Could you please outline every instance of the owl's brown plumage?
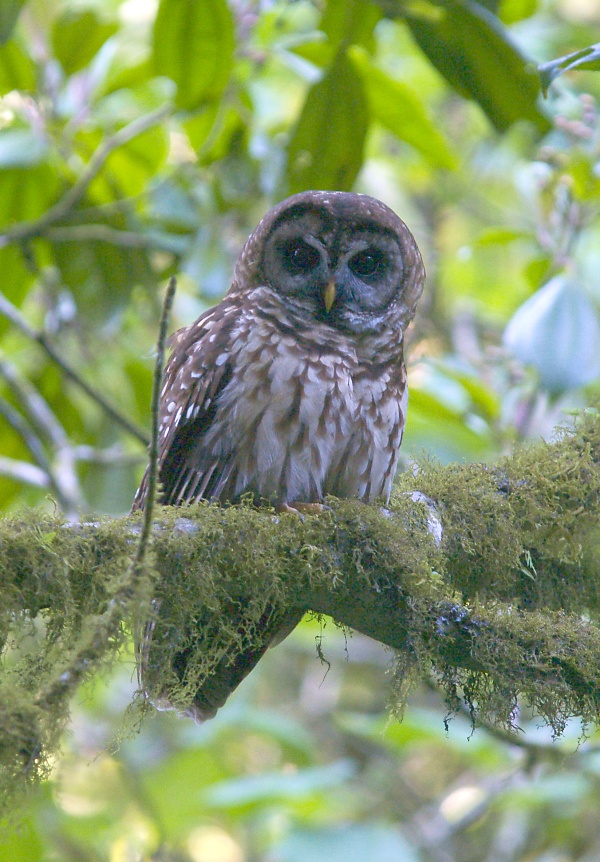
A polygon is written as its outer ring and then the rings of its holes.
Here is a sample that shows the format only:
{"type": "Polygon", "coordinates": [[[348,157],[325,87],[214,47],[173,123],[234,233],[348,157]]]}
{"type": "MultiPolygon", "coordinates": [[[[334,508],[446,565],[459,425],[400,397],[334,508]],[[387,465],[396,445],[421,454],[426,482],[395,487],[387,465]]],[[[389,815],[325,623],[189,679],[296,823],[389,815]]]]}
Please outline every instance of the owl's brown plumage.
{"type": "MultiPolygon", "coordinates": [[[[406,416],[407,390],[403,351],[404,332],[412,318],[423,287],[424,270],[418,247],[408,228],[387,206],[369,196],[339,192],[310,191],[290,197],[269,211],[246,242],[238,260],[231,287],[222,301],[172,338],[173,351],[166,368],[161,399],[159,471],[163,504],[180,505],[198,499],[235,502],[247,493],[278,506],[320,502],[326,494],[369,501],[389,498],[406,416]]],[[[254,647],[204,684],[191,711],[199,718],[210,717],[258,659],[276,632],[299,620],[298,610],[287,619],[280,612],[265,620],[265,644],[254,647]]],[[[148,490],[145,476],[134,500],[134,509],[143,508],[148,490]]]]}

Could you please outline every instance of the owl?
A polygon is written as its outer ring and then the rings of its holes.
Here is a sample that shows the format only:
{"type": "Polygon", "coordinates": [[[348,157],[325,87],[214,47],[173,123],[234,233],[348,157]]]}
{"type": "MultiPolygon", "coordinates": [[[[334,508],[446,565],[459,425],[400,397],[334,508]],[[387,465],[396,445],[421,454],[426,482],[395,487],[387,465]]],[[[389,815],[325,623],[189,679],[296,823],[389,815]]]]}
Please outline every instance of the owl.
{"type": "MultiPolygon", "coordinates": [[[[198,500],[233,503],[249,495],[280,510],[305,511],[318,508],[326,495],[370,501],[389,499],[405,423],[408,393],[404,357],[404,334],[423,288],[425,273],[417,243],[405,223],[384,204],[368,195],[310,190],[288,198],[269,211],[245,243],[235,267],[232,285],[222,301],[172,337],[172,353],[165,369],[159,421],[159,453],[160,503],[179,506],[198,500]]],[[[264,639],[226,661],[204,682],[188,712],[198,720],[211,717],[261,656],[271,641],[283,638],[303,615],[298,609],[273,610],[263,619],[264,639]]],[[[144,507],[147,494],[147,474],[134,499],[133,510],[144,507]]]]}

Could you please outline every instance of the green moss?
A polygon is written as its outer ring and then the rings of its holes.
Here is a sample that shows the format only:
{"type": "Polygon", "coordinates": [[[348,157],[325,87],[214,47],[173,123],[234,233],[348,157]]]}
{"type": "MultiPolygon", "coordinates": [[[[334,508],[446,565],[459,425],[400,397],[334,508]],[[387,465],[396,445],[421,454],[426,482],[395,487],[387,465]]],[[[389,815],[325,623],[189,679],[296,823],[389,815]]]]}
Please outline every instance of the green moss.
{"type": "Polygon", "coordinates": [[[0,626],[3,636],[3,673],[0,684],[0,804],[5,811],[10,800],[47,775],[49,759],[59,745],[60,735],[68,719],[70,698],[77,687],[89,674],[99,671],[114,659],[125,635],[123,625],[148,599],[151,574],[145,577],[137,593],[128,601],[122,602],[123,581],[127,572],[132,540],[123,524],[112,521],[80,528],[34,512],[24,512],[19,517],[0,521],[0,626]]]}
{"type": "Polygon", "coordinates": [[[246,505],[226,507],[198,505],[185,510],[159,509],[151,557],[140,577],[128,583],[129,562],[136,546],[140,516],[73,527],[34,512],[0,522],[0,631],[5,643],[0,695],[0,802],[44,777],[68,715],[69,699],[78,683],[113,659],[129,630],[137,630],[144,645],[144,684],[151,696],[185,708],[215,667],[231,665],[240,653],[265,639],[264,629],[284,619],[291,608],[327,614],[396,648],[398,657],[393,710],[400,715],[410,684],[422,674],[438,678],[452,710],[462,697],[473,714],[511,728],[517,696],[524,696],[557,735],[572,715],[598,724],[600,709],[597,670],[600,660],[600,633],[593,618],[598,608],[600,568],[600,419],[593,414],[582,418],[576,434],[521,449],[495,466],[422,464],[416,474],[402,476],[388,510],[351,501],[329,500],[330,512],[303,518],[246,505]],[[437,544],[431,529],[432,504],[443,526],[443,540],[437,544]],[[432,503],[412,501],[414,490],[426,494],[432,503]],[[156,599],[149,615],[151,593],[156,599]]]}

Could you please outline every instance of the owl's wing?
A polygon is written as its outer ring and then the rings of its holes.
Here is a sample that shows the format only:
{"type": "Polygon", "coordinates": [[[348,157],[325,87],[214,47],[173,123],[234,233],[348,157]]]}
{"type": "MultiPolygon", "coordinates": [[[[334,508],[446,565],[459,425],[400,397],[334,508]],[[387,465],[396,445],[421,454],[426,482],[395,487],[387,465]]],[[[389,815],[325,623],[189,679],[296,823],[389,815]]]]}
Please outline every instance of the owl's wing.
{"type": "MultiPolygon", "coordinates": [[[[219,397],[231,378],[233,368],[230,352],[232,333],[239,321],[239,309],[234,298],[229,304],[222,303],[190,326],[177,332],[171,340],[172,353],[165,370],[159,421],[159,473],[162,489],[159,499],[165,505],[180,505],[199,498],[228,500],[235,480],[233,451],[224,445],[220,456],[215,456],[205,444],[207,432],[213,428],[219,397]]],[[[228,609],[228,626],[240,633],[228,644],[207,642],[206,630],[201,630],[202,649],[224,653],[211,674],[203,681],[186,713],[197,721],[211,718],[224,703],[229,695],[253,668],[271,644],[282,640],[301,620],[304,610],[297,608],[277,608],[268,603],[257,627],[254,623],[252,636],[245,634],[248,628],[244,602],[228,609]]],[[[149,689],[150,698],[160,707],[170,708],[168,694],[152,689],[153,644],[164,608],[165,597],[155,599],[152,617],[137,637],[136,648],[141,687],[149,689]]],[[[192,646],[175,654],[172,659],[176,676],[185,681],[189,657],[197,649],[193,629],[187,634],[192,646]]],[[[148,476],[146,472],[134,501],[133,510],[144,508],[148,491],[148,476]]],[[[158,660],[164,660],[163,651],[158,648],[158,660]]]]}
{"type": "MultiPolygon", "coordinates": [[[[233,451],[223,444],[221,455],[215,456],[204,444],[207,433],[214,423],[219,396],[231,378],[232,365],[228,348],[232,329],[235,325],[239,310],[233,303],[228,306],[223,303],[201,316],[194,324],[179,331],[171,338],[172,353],[165,369],[159,416],[159,478],[161,485],[159,500],[163,505],[181,505],[200,498],[216,500],[225,498],[233,467],[233,451]]],[[[147,470],[133,501],[132,511],[144,508],[148,491],[148,471],[147,470]]]]}

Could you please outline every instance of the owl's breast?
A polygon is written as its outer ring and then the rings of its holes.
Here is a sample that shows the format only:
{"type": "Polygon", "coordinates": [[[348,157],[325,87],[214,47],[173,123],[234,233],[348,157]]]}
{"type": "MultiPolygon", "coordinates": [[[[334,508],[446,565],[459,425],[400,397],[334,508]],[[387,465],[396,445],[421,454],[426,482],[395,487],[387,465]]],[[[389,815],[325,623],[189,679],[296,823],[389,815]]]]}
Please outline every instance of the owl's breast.
{"type": "Polygon", "coordinates": [[[392,385],[391,374],[384,373],[369,382],[362,373],[355,351],[341,340],[328,348],[314,340],[310,348],[291,333],[258,333],[254,330],[233,342],[234,373],[219,402],[219,412],[223,411],[237,463],[236,496],[249,492],[277,503],[316,502],[328,493],[343,497],[356,497],[368,500],[386,493],[385,482],[395,464],[401,436],[397,432],[402,411],[399,396],[392,385]]]}

